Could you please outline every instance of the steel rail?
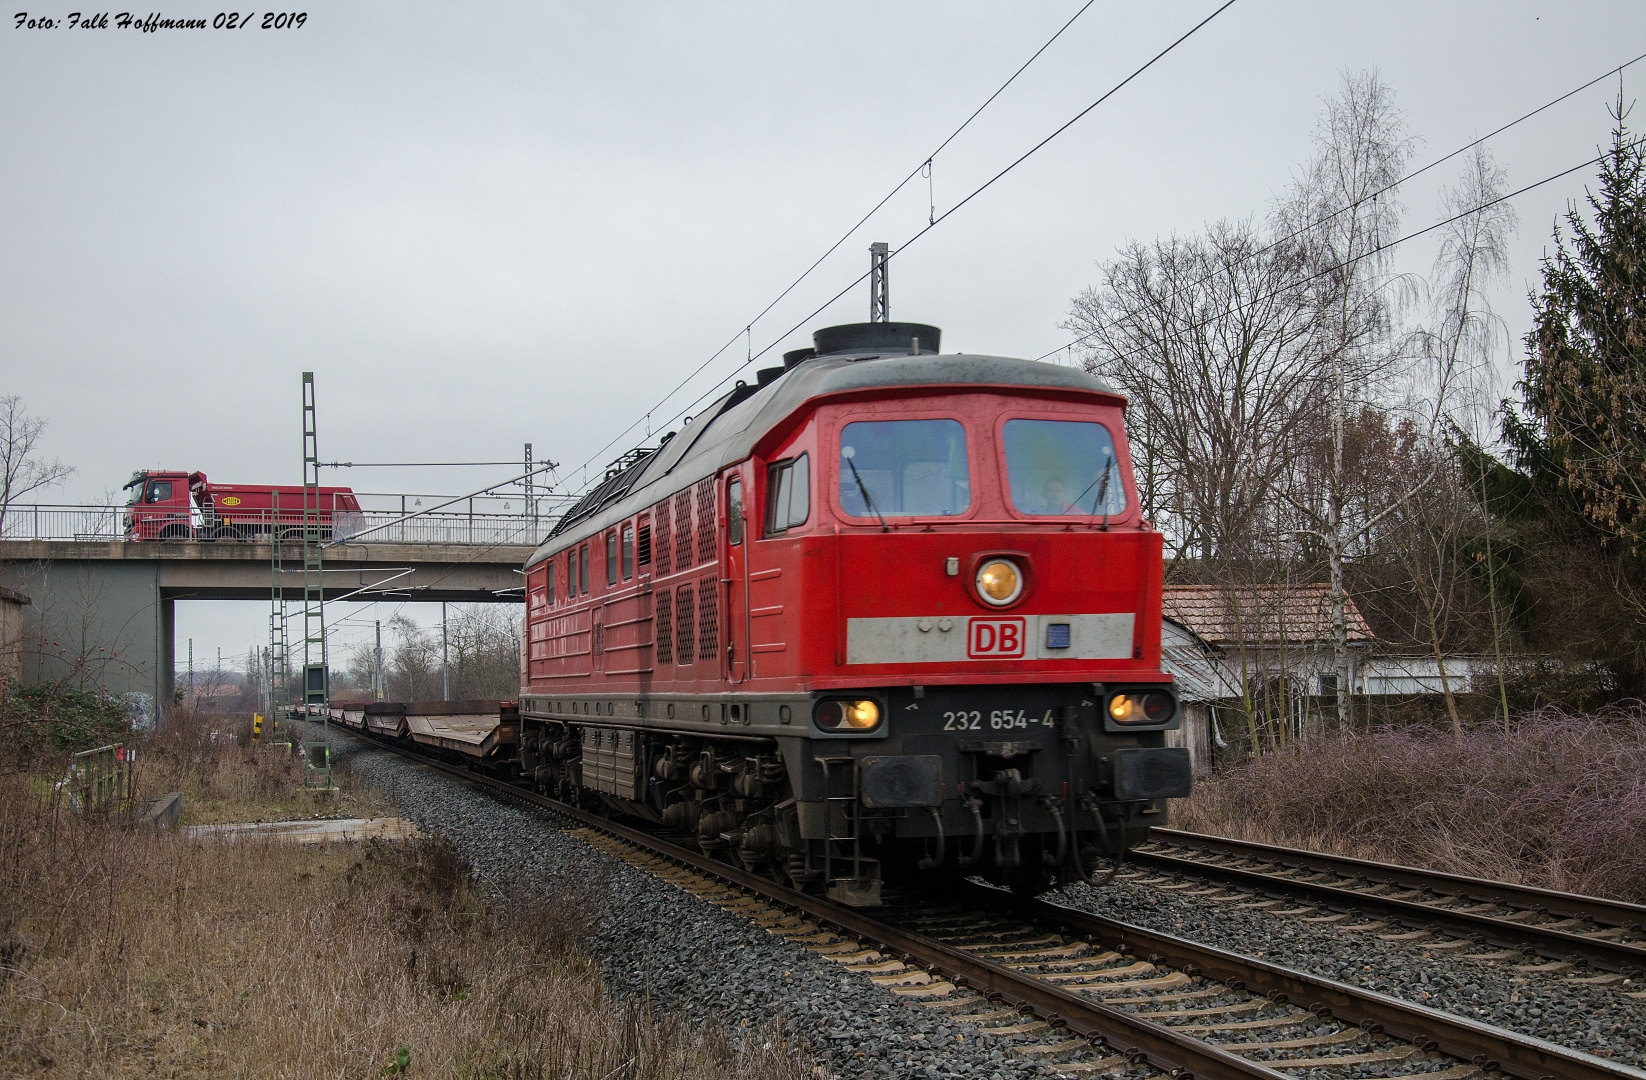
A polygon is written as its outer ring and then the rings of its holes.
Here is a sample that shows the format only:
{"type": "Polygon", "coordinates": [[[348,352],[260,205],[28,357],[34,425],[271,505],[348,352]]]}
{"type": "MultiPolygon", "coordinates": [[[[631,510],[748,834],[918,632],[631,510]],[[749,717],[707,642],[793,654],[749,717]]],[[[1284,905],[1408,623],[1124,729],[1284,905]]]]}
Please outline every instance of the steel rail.
{"type": "MultiPolygon", "coordinates": [[[[383,748],[454,778],[598,830],[707,876],[747,891],[841,931],[1008,1006],[1033,1012],[1040,1018],[1140,1062],[1146,1061],[1176,1077],[1290,1077],[1286,1074],[1135,1015],[1103,1005],[970,953],[723,863],[653,835],[497,779],[347,728],[338,728],[370,745],[383,748]]],[[[965,899],[1123,946],[1192,975],[1199,975],[1236,989],[1307,1007],[1310,1011],[1522,1080],[1646,1080],[1646,1072],[1515,1032],[1487,1025],[1371,991],[1045,901],[1020,898],[997,888],[967,883],[965,899]]]]}
{"type": "Polygon", "coordinates": [[[1633,975],[1646,970],[1646,943],[1606,940],[1565,927],[1521,923],[1498,915],[1438,906],[1458,899],[1573,919],[1591,921],[1607,929],[1639,930],[1646,925],[1646,906],[1389,864],[1159,828],[1150,831],[1152,841],[1198,852],[1272,863],[1279,871],[1247,866],[1222,865],[1152,847],[1132,850],[1127,857],[1132,863],[1280,895],[1303,898],[1336,910],[1358,909],[1409,926],[1482,941],[1502,948],[1529,949],[1548,959],[1586,962],[1605,969],[1633,975]],[[1436,899],[1403,899],[1379,895],[1341,883],[1301,880],[1284,875],[1297,870],[1315,871],[1357,881],[1433,893],[1436,899]]]}
{"type": "Polygon", "coordinates": [[[1244,990],[1303,1007],[1319,1015],[1384,1033],[1413,1045],[1526,1080],[1557,1077],[1579,1080],[1646,1076],[1644,1072],[1539,1039],[1505,1030],[1378,993],[1049,902],[1016,897],[997,889],[969,884],[968,899],[1042,923],[1050,923],[1115,944],[1127,945],[1132,953],[1244,990]]]}

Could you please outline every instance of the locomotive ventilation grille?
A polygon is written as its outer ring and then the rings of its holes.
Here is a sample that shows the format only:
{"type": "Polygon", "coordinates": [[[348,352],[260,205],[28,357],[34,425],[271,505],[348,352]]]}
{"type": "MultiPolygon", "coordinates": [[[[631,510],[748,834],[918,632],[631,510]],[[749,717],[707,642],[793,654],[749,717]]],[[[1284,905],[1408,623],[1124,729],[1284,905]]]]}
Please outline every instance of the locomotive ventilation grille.
{"type": "Polygon", "coordinates": [[[694,617],[695,609],[694,587],[689,585],[679,587],[676,594],[675,643],[676,663],[690,665],[694,661],[695,629],[694,617]]]}
{"type": "Polygon", "coordinates": [[[713,561],[715,554],[715,527],[716,523],[715,504],[715,492],[712,478],[706,478],[698,482],[695,488],[697,521],[696,534],[697,562],[701,564],[713,561]]]}
{"type": "Polygon", "coordinates": [[[672,572],[671,523],[669,501],[665,499],[656,506],[654,513],[654,535],[653,546],[655,550],[656,572],[659,576],[666,576],[672,572]]]}
{"type": "Polygon", "coordinates": [[[701,580],[698,590],[698,659],[702,661],[715,660],[718,648],[718,616],[717,605],[718,585],[716,577],[709,577],[701,580]]]}
{"type": "Polygon", "coordinates": [[[673,615],[672,594],[667,591],[657,594],[654,635],[655,639],[656,661],[659,665],[672,663],[673,658],[672,613],[673,615]]]}
{"type": "Polygon", "coordinates": [[[694,549],[692,529],[692,489],[685,489],[674,495],[674,526],[675,534],[674,557],[676,572],[684,570],[693,565],[693,555],[694,549]]]}

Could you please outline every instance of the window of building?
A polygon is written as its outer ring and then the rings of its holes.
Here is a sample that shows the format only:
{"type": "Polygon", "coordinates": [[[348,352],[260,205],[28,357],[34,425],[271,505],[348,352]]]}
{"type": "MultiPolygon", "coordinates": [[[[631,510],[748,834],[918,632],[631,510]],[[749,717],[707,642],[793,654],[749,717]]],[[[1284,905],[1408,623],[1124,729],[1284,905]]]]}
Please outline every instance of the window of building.
{"type": "Polygon", "coordinates": [[[804,524],[809,516],[809,456],[802,454],[796,458],[773,464],[768,474],[768,495],[767,534],[780,533],[792,527],[804,524]]]}
{"type": "Polygon", "coordinates": [[[901,516],[945,516],[963,513],[971,503],[965,429],[953,419],[919,420],[856,422],[841,429],[838,492],[839,506],[846,515],[862,518],[901,516]]]}

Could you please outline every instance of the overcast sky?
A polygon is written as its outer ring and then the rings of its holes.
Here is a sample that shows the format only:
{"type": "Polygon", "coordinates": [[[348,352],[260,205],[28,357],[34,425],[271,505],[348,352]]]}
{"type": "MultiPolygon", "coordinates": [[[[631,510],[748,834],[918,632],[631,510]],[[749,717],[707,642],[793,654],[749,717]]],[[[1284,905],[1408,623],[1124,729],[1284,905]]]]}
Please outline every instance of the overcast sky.
{"type": "MultiPolygon", "coordinates": [[[[79,471],[49,502],[95,501],[142,466],[200,470],[223,482],[300,483],[299,372],[316,372],[322,458],[361,461],[515,460],[528,440],[575,484],[577,467],[649,409],[656,428],[745,359],[741,339],[676,399],[657,399],[729,340],[933,148],[1080,7],[1078,3],[878,3],[326,4],[297,28],[176,31],[0,28],[0,388],[50,420],[45,449],[79,471]]],[[[941,325],[944,348],[1034,357],[1063,344],[1067,306],[1120,244],[1265,212],[1308,152],[1315,114],[1345,70],[1376,69],[1394,89],[1425,162],[1646,51],[1646,7],[1638,3],[1316,3],[1243,0],[893,261],[892,317],[941,325]]],[[[1141,5],[1099,0],[934,163],[931,191],[939,214],[1217,7],[1212,1],[1141,5]]],[[[871,240],[902,244],[928,221],[928,185],[917,179],[752,329],[753,350],[800,347],[814,327],[866,317],[863,287],[790,334],[788,330],[864,270],[871,240]]],[[[1608,134],[1613,78],[1491,142],[1516,188],[1591,158],[1608,134]]],[[[1590,170],[1517,198],[1521,227],[1498,308],[1517,339],[1553,220],[1593,177],[1590,170]]],[[[266,604],[181,604],[178,638],[194,637],[197,655],[238,654],[265,639],[266,604]]],[[[458,492],[502,477],[506,469],[339,473],[359,491],[458,492]]],[[[1403,194],[1409,229],[1434,221],[1451,164],[1414,181],[1403,194]]],[[[1425,272],[1434,250],[1416,242],[1399,255],[1404,268],[1425,272]]],[[[1625,74],[1625,92],[1646,84],[1645,62],[1625,74]]],[[[592,464],[644,440],[645,424],[592,464]]],[[[183,7],[162,16],[212,18],[216,9],[183,7]]],[[[28,14],[66,21],[69,4],[28,14]]]]}

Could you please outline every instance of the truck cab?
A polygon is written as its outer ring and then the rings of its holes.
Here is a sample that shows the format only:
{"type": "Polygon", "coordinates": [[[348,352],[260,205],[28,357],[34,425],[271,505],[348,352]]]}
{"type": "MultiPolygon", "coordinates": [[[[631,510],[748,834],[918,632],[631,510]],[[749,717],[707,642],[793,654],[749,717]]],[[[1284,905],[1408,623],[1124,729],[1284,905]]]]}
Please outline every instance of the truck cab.
{"type": "Polygon", "coordinates": [[[196,538],[199,526],[190,489],[196,484],[205,485],[205,474],[161,471],[137,471],[124,487],[128,494],[124,516],[125,533],[128,540],[171,540],[196,538]]]}

